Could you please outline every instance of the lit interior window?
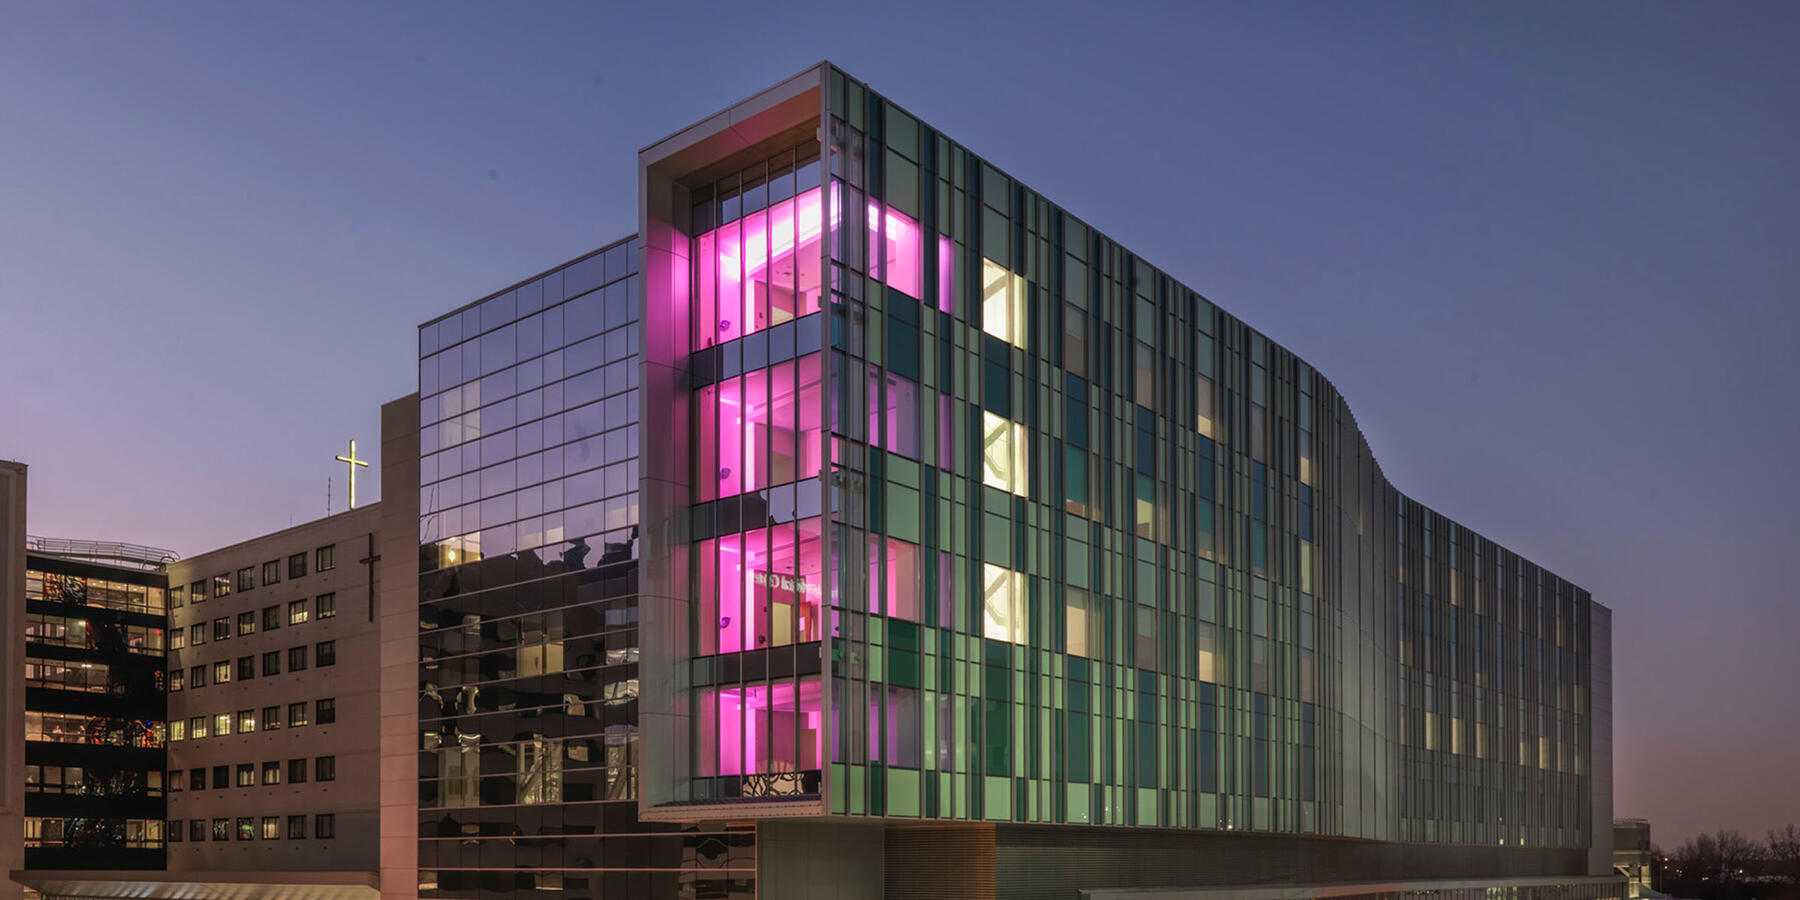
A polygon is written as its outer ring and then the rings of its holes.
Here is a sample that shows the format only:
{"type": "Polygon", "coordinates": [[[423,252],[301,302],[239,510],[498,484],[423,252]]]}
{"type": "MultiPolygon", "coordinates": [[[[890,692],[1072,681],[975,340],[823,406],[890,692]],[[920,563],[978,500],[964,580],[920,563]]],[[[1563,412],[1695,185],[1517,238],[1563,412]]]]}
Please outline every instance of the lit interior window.
{"type": "MultiPolygon", "coordinates": [[[[698,262],[694,347],[698,349],[722,343],[820,310],[822,216],[821,189],[815,188],[702,234],[697,240],[698,262]]],[[[913,229],[915,248],[918,229],[913,229]]]]}
{"type": "Polygon", "coordinates": [[[823,579],[819,518],[700,542],[699,593],[701,611],[700,654],[729,653],[820,640],[820,614],[823,579]]]}
{"type": "Polygon", "coordinates": [[[986,485],[1010,492],[1025,497],[1028,490],[1027,455],[1027,439],[1025,426],[984,410],[983,459],[983,478],[986,485]]]}
{"type": "Polygon", "coordinates": [[[1026,288],[1025,279],[1007,268],[984,258],[983,270],[982,325],[985,332],[1018,347],[1026,347],[1026,325],[1024,311],[1026,288]]]}
{"type": "Polygon", "coordinates": [[[724,688],[702,691],[699,705],[700,775],[737,775],[816,770],[820,768],[822,711],[819,681],[815,678],[794,683],[781,683],[724,688]]]}
{"type": "Polygon", "coordinates": [[[990,564],[984,564],[984,637],[1023,645],[1027,640],[1024,577],[1022,573],[990,564]]]}

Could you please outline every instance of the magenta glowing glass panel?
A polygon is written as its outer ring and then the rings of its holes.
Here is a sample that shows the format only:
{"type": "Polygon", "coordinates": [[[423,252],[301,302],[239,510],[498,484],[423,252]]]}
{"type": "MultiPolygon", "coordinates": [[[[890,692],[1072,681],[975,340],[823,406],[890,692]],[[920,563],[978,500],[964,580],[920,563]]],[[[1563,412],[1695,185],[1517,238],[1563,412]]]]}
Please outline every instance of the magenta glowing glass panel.
{"type": "Polygon", "coordinates": [[[800,358],[703,387],[698,393],[694,487],[696,503],[815,477],[820,475],[822,438],[821,353],[800,358]]]}
{"type": "Polygon", "coordinates": [[[922,230],[916,219],[890,208],[883,211],[877,203],[871,201],[868,205],[868,264],[870,273],[892,288],[915,298],[922,297],[922,230]]]}
{"type": "Polygon", "coordinates": [[[938,239],[938,307],[943,313],[954,313],[953,271],[954,267],[954,246],[950,238],[940,235],[938,239]]]}
{"type": "Polygon", "coordinates": [[[821,604],[824,582],[821,519],[813,518],[794,523],[705,541],[698,543],[699,655],[740,652],[820,639],[821,604]]]}
{"type": "Polygon", "coordinates": [[[869,535],[868,582],[872,590],[880,589],[880,596],[871,596],[868,607],[870,611],[915,622],[921,620],[921,550],[918,545],[890,537],[885,539],[878,535],[869,535]]]}
{"type": "Polygon", "coordinates": [[[823,723],[820,682],[815,678],[792,683],[761,684],[700,690],[698,740],[700,776],[739,775],[820,770],[822,727],[823,723]]]}
{"type": "Polygon", "coordinates": [[[781,201],[700,235],[696,240],[697,271],[693,347],[700,349],[731,340],[820,310],[823,220],[822,191],[815,187],[791,199],[781,201]]]}

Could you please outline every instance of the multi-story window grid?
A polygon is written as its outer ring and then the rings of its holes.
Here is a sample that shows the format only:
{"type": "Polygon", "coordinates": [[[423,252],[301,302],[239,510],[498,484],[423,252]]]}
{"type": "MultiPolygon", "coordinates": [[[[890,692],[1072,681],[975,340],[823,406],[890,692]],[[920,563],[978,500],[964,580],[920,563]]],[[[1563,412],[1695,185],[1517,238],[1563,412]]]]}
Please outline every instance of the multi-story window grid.
{"type": "Polygon", "coordinates": [[[689,662],[658,659],[692,681],[690,727],[669,751],[692,761],[662,799],[683,804],[791,797],[806,804],[825,789],[832,814],[1292,832],[1433,843],[1581,847],[1589,842],[1586,593],[1407,499],[1386,483],[1337,391],[1301,360],[907,114],[833,73],[824,167],[805,168],[810,143],[681,190],[691,199],[673,255],[692,264],[645,308],[679,311],[649,330],[687,328],[687,347],[660,360],[684,371],[683,389],[645,405],[650,433],[689,436],[688,496],[657,512],[657,534],[678,520],[688,536],[689,662]],[[823,242],[829,277],[823,293],[806,273],[808,240],[823,242]]]}

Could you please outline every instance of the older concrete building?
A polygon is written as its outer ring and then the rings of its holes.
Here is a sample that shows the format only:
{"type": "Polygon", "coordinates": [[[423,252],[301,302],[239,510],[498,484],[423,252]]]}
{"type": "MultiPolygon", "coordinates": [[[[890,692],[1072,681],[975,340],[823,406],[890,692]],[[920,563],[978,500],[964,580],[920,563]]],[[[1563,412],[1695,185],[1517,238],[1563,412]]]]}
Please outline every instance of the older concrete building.
{"type": "Polygon", "coordinates": [[[260,872],[377,871],[378,637],[375,609],[379,503],[293,527],[170,565],[170,715],[168,867],[171,872],[255,871],[260,872]]]}

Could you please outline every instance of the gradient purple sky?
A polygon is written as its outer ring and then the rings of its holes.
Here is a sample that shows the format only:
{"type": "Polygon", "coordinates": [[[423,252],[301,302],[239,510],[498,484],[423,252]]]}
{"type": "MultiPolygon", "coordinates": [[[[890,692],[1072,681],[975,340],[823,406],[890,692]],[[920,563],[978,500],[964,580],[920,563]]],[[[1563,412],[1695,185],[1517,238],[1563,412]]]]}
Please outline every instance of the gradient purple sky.
{"type": "Polygon", "coordinates": [[[1616,611],[1617,814],[1648,817],[1666,847],[1696,830],[1738,826],[1754,834],[1800,816],[1800,670],[1792,557],[1800,530],[1800,361],[1800,175],[1800,5],[1767,3],[1023,5],[895,3],[854,16],[851,4],[377,5],[9,3],[0,33],[0,457],[30,462],[34,533],[127,540],[195,553],[323,514],[328,476],[342,505],[344,440],[376,457],[379,402],[412,391],[415,324],[633,230],[636,149],[820,59],[828,57],[1316,364],[1347,395],[1390,477],[1402,490],[1583,585],[1616,611]]]}

